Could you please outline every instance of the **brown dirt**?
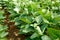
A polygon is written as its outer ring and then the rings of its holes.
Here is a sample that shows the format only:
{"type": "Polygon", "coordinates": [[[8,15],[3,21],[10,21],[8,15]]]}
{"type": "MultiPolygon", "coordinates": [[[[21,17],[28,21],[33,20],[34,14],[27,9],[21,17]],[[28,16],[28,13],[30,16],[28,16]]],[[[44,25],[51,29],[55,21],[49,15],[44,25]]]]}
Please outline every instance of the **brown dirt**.
{"type": "Polygon", "coordinates": [[[8,27],[7,33],[8,31],[7,39],[10,40],[24,40],[25,38],[25,36],[23,35],[19,35],[18,33],[19,31],[14,24],[16,24],[14,22],[10,22],[8,18],[10,14],[9,15],[9,11],[8,13],[7,10],[3,8],[4,12],[5,19],[4,20],[5,25],[9,26],[8,27]]]}

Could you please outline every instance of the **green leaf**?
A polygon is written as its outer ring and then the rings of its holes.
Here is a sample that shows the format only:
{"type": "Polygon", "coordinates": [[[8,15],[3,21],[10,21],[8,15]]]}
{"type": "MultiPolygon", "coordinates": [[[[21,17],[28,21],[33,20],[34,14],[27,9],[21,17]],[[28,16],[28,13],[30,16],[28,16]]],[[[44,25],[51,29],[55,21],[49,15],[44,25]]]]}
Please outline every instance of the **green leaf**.
{"type": "Polygon", "coordinates": [[[5,36],[9,33],[4,31],[8,30],[7,29],[7,26],[1,25],[0,26],[0,38],[2,38],[7,37],[5,36]]]}
{"type": "Polygon", "coordinates": [[[39,36],[39,34],[37,33],[33,33],[30,38],[33,39],[39,36]]]}
{"type": "Polygon", "coordinates": [[[48,23],[49,25],[49,21],[47,19],[43,18],[44,23],[48,23]]]}
{"type": "Polygon", "coordinates": [[[7,26],[0,25],[0,31],[2,31],[7,30],[7,26]]]}
{"type": "Polygon", "coordinates": [[[0,38],[0,40],[7,40],[7,38],[0,38]]]}
{"type": "Polygon", "coordinates": [[[42,40],[51,40],[51,38],[46,35],[44,35],[40,38],[42,38],[42,40]]]}
{"type": "Polygon", "coordinates": [[[40,27],[38,26],[37,25],[35,22],[34,27],[34,28],[39,35],[43,35],[43,32],[42,32],[40,27]]]}
{"type": "Polygon", "coordinates": [[[46,28],[47,28],[48,24],[43,24],[41,27],[42,32],[44,33],[46,28]]]}
{"type": "Polygon", "coordinates": [[[58,38],[60,39],[60,30],[57,30],[52,28],[48,28],[48,33],[50,37],[54,40],[58,38]]]}
{"type": "Polygon", "coordinates": [[[33,21],[32,17],[28,16],[21,16],[20,19],[22,21],[29,24],[33,22],[33,21]]]}
{"type": "Polygon", "coordinates": [[[0,10],[0,20],[4,19],[3,14],[4,12],[0,10]]]}
{"type": "Polygon", "coordinates": [[[22,34],[31,32],[35,31],[33,30],[33,26],[32,28],[28,23],[27,25],[23,25],[19,28],[21,28],[19,33],[22,34]]]}
{"type": "Polygon", "coordinates": [[[41,16],[37,16],[35,19],[38,24],[41,24],[42,21],[42,17],[41,16]]]}
{"type": "Polygon", "coordinates": [[[9,33],[7,32],[4,31],[0,32],[0,38],[2,38],[7,37],[5,36],[9,33]]]}

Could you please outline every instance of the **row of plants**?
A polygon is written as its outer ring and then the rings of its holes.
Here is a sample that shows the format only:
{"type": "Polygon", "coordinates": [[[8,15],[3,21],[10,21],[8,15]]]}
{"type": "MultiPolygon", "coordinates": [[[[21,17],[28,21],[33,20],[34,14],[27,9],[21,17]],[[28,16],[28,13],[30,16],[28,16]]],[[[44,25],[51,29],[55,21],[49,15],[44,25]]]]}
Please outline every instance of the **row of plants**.
{"type": "Polygon", "coordinates": [[[27,36],[26,37],[25,40],[60,40],[60,0],[0,0],[0,39],[2,40],[6,40],[5,36],[6,37],[7,34],[8,36],[8,32],[6,30],[8,29],[7,25],[4,24],[4,18],[5,18],[4,14],[4,10],[2,10],[2,8],[5,9],[7,10],[5,11],[10,12],[7,14],[10,14],[8,18],[10,22],[15,22],[15,24],[14,24],[19,31],[18,34],[22,34],[27,36]]]}

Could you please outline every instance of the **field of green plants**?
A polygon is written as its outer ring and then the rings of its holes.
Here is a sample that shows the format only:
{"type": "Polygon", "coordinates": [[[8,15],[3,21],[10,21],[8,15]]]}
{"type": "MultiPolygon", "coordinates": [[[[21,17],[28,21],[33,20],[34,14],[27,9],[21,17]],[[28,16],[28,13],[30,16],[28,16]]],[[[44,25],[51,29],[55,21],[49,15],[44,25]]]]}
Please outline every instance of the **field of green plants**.
{"type": "Polygon", "coordinates": [[[60,0],[0,0],[0,40],[60,40],[60,0]],[[22,37],[23,35],[24,37],[25,38],[22,37]]]}

